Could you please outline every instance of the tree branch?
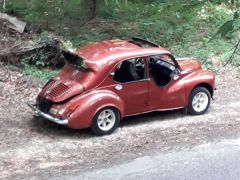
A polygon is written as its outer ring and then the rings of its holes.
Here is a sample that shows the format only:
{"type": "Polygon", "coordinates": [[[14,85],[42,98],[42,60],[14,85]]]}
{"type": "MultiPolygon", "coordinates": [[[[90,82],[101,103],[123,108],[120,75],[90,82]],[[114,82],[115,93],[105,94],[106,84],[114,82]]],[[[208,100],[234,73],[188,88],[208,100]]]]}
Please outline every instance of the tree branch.
{"type": "Polygon", "coordinates": [[[224,67],[231,62],[232,62],[233,59],[239,46],[240,42],[240,38],[239,37],[237,44],[235,46],[234,50],[232,54],[224,66],[224,67]]]}

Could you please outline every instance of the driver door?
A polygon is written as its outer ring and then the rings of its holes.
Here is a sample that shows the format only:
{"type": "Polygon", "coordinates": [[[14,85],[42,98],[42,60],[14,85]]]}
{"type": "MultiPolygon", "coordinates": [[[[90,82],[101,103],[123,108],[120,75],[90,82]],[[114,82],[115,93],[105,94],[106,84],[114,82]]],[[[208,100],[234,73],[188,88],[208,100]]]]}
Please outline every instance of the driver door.
{"type": "Polygon", "coordinates": [[[185,102],[185,89],[184,85],[181,80],[182,78],[180,74],[178,72],[178,68],[174,62],[173,57],[167,54],[161,54],[163,55],[154,56],[157,57],[153,63],[154,59],[149,58],[149,73],[150,77],[149,86],[149,110],[163,110],[174,109],[179,108],[184,106],[185,102]],[[155,68],[156,70],[154,71],[155,75],[150,70],[155,68]],[[162,72],[163,71],[167,72],[166,73],[166,74],[162,72]],[[165,77],[165,76],[169,76],[170,77],[165,77]],[[158,66],[160,67],[155,67],[158,66]],[[165,79],[164,81],[162,80],[165,79]]]}

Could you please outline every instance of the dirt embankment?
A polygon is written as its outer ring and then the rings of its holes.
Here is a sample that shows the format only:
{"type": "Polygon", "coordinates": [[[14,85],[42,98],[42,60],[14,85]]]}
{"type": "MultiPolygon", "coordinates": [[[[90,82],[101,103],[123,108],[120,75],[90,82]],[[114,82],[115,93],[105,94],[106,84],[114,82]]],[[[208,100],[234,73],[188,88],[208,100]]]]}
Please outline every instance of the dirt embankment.
{"type": "Polygon", "coordinates": [[[24,102],[33,101],[43,83],[35,78],[25,77],[18,73],[2,67],[0,70],[0,163],[0,178],[27,178],[34,177],[38,178],[51,177],[57,177],[88,169],[95,168],[99,166],[106,166],[143,155],[150,152],[167,152],[181,148],[190,147],[197,144],[230,137],[240,137],[240,87],[239,74],[238,70],[231,67],[224,68],[217,74],[217,88],[211,108],[207,114],[200,116],[192,116],[186,115],[181,111],[173,111],[161,113],[153,113],[124,119],[115,133],[109,136],[99,137],[94,136],[87,130],[73,130],[42,120],[33,119],[32,113],[24,102]]]}

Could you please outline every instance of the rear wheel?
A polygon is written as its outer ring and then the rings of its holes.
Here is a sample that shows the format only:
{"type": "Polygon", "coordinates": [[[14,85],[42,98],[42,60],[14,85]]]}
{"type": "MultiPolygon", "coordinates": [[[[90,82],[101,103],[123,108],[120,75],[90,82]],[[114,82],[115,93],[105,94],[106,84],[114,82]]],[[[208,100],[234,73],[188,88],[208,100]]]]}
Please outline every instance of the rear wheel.
{"type": "Polygon", "coordinates": [[[211,100],[211,96],[209,92],[206,88],[202,87],[197,87],[192,90],[192,91],[189,98],[188,108],[188,112],[193,115],[199,115],[203,114],[208,110],[211,100]]]}
{"type": "Polygon", "coordinates": [[[98,135],[103,135],[110,134],[116,129],[118,125],[120,120],[120,116],[119,112],[115,109],[110,107],[102,109],[94,116],[93,122],[91,128],[92,132],[98,135]]]}

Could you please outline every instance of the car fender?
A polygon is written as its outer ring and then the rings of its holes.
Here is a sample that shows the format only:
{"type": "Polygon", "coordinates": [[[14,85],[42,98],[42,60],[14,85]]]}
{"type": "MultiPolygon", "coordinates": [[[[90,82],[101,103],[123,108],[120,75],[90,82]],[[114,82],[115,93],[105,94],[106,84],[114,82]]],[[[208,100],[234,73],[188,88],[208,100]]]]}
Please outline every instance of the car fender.
{"type": "Polygon", "coordinates": [[[121,117],[122,117],[124,109],[124,103],[120,98],[119,96],[112,92],[107,90],[95,90],[88,92],[79,96],[79,97],[74,98],[70,103],[74,103],[79,105],[77,109],[73,112],[69,118],[68,117],[69,122],[68,126],[75,129],[85,128],[89,128],[91,125],[94,117],[98,111],[106,107],[111,107],[116,108],[119,112],[121,117]]]}
{"type": "Polygon", "coordinates": [[[212,72],[201,71],[199,72],[200,71],[191,73],[184,78],[184,82],[186,91],[186,98],[185,102],[186,102],[185,106],[187,106],[188,105],[189,97],[193,89],[198,86],[202,86],[205,87],[211,91],[211,95],[213,95],[213,91],[215,88],[215,74],[212,72]],[[210,88],[212,89],[209,89],[210,88]]]}

